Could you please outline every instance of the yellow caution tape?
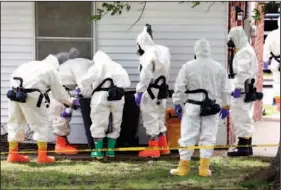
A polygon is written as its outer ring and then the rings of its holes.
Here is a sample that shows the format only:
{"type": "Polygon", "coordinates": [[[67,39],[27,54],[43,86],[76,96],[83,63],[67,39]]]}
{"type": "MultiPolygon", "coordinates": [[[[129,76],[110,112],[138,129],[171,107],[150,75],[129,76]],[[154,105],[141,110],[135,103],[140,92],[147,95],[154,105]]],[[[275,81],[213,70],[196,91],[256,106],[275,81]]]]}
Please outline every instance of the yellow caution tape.
{"type": "MultiPolygon", "coordinates": [[[[175,150],[184,149],[188,150],[199,149],[213,149],[218,148],[245,147],[278,147],[281,145],[277,144],[260,144],[258,145],[246,145],[242,146],[234,145],[205,145],[197,146],[173,147],[169,147],[170,150],[175,150]]],[[[100,151],[133,151],[152,150],[165,150],[168,148],[166,147],[157,147],[159,148],[153,147],[120,147],[122,148],[117,148],[111,149],[107,148],[101,149],[80,149],[79,152],[83,152],[100,151]]],[[[33,154],[37,153],[37,150],[31,150],[29,151],[21,151],[18,153],[25,154],[33,154]]],[[[1,155],[4,155],[10,153],[8,152],[1,152],[1,155]]],[[[53,150],[48,150],[47,152],[51,153],[52,152],[56,152],[53,150]]],[[[66,150],[65,150],[64,153],[71,152],[66,150]]]]}

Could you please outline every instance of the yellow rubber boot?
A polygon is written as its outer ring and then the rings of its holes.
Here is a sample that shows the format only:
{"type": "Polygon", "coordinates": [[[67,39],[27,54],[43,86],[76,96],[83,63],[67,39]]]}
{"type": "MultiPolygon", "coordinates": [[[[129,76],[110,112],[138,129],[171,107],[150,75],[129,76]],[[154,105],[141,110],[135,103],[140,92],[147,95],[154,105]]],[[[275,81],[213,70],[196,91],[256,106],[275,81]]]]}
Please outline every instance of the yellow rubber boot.
{"type": "Polygon", "coordinates": [[[12,142],[14,141],[10,142],[9,143],[9,154],[7,158],[7,162],[16,163],[26,163],[30,162],[30,160],[29,156],[24,156],[19,154],[18,151],[18,142],[12,142]]]}
{"type": "Polygon", "coordinates": [[[38,152],[37,163],[40,164],[52,163],[55,162],[55,158],[53,157],[51,157],[47,156],[47,143],[45,142],[39,142],[37,143],[38,147],[38,152]]]}
{"type": "Polygon", "coordinates": [[[211,170],[209,168],[209,159],[207,158],[200,158],[199,174],[199,176],[205,177],[210,176],[212,175],[211,170]]]}
{"type": "Polygon", "coordinates": [[[186,160],[180,160],[179,163],[179,165],[177,169],[171,169],[170,172],[172,175],[180,176],[184,176],[188,175],[190,166],[190,161],[186,160]]]}

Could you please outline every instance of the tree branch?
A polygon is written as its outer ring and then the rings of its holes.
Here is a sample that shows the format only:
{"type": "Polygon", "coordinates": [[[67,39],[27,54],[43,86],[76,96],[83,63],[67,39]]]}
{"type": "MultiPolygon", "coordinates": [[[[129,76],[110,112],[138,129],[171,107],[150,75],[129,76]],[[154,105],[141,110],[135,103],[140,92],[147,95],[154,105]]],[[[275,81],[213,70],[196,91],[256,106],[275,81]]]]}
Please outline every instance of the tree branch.
{"type": "Polygon", "coordinates": [[[210,9],[216,2],[212,2],[209,6],[207,10],[204,12],[208,12],[210,9]]]}
{"type": "Polygon", "coordinates": [[[146,2],[144,2],[144,5],[142,9],[141,13],[136,21],[131,25],[127,31],[128,31],[140,20],[142,16],[146,6],[146,2]]]}

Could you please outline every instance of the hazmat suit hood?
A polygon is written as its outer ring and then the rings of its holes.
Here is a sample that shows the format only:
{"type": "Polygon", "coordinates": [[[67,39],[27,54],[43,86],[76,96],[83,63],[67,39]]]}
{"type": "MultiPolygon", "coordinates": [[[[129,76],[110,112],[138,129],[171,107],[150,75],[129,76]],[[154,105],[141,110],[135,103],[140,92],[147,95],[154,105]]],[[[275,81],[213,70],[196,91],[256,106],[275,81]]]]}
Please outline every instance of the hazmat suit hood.
{"type": "Polygon", "coordinates": [[[112,63],[112,61],[110,57],[105,53],[101,51],[97,51],[94,56],[93,59],[94,63],[96,63],[101,64],[98,62],[105,63],[103,62],[112,63]]]}
{"type": "Polygon", "coordinates": [[[148,30],[152,30],[151,29],[147,24],[145,27],[144,25],[143,31],[137,36],[137,40],[136,41],[139,46],[145,51],[149,48],[149,47],[154,45],[154,43],[149,33],[148,34],[148,30]]]}
{"type": "Polygon", "coordinates": [[[46,66],[56,70],[58,71],[59,70],[59,66],[60,66],[59,62],[56,56],[49,54],[51,55],[49,55],[43,60],[42,61],[45,65],[46,63],[46,66]]]}
{"type": "Polygon", "coordinates": [[[248,42],[248,38],[244,30],[241,26],[237,27],[233,27],[230,31],[228,36],[228,40],[232,39],[234,43],[236,48],[239,49],[240,49],[245,46],[246,46],[248,42]]]}
{"type": "Polygon", "coordinates": [[[198,57],[203,57],[207,58],[211,56],[211,49],[210,44],[207,40],[203,39],[199,39],[201,40],[196,41],[194,47],[194,52],[196,56],[196,57],[200,58],[198,57]]]}

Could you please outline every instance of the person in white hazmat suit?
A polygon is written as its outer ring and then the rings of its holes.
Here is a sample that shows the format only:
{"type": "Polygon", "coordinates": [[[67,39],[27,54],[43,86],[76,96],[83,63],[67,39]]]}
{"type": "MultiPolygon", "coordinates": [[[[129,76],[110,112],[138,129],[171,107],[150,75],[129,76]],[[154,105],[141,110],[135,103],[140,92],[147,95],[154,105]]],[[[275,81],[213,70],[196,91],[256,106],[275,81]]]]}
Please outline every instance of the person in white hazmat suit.
{"type": "Polygon", "coordinates": [[[106,152],[106,156],[111,157],[115,157],[114,149],[116,144],[116,140],[120,134],[123,113],[124,101],[124,88],[128,88],[131,84],[127,71],[119,64],[115,62],[105,53],[101,51],[97,51],[93,58],[94,64],[88,71],[81,79],[78,83],[78,85],[82,93],[86,90],[91,88],[93,90],[93,94],[91,100],[91,111],[90,115],[92,123],[90,130],[91,134],[94,139],[95,147],[96,151],[91,152],[91,156],[97,159],[102,159],[104,155],[102,151],[103,147],[103,139],[107,136],[108,144],[108,151],[106,152]],[[110,112],[112,115],[112,131],[110,131],[106,134],[109,124],[109,118],[110,112]]]}
{"type": "Polygon", "coordinates": [[[263,53],[264,69],[270,69],[273,75],[273,83],[274,97],[277,104],[277,108],[280,112],[280,16],[278,19],[278,29],[271,31],[268,35],[265,41],[264,46],[263,53]]]}
{"type": "Polygon", "coordinates": [[[72,52],[65,52],[55,55],[50,55],[41,61],[32,61],[21,65],[12,73],[10,87],[13,89],[8,91],[7,96],[9,99],[9,117],[7,126],[8,130],[9,154],[7,160],[9,162],[29,162],[30,160],[28,156],[24,156],[18,153],[18,143],[24,141],[25,136],[24,131],[26,124],[28,123],[32,131],[34,131],[33,139],[37,141],[38,151],[37,163],[41,164],[44,163],[54,163],[56,158],[47,156],[48,128],[49,130],[49,118],[46,106],[42,105],[42,101],[49,101],[49,98],[47,94],[48,89],[50,89],[54,98],[58,101],[69,106],[79,106],[79,102],[78,99],[71,98],[70,96],[62,86],[58,74],[59,64],[68,59],[71,53],[72,52]]]}
{"type": "MultiPolygon", "coordinates": [[[[221,64],[215,61],[211,57],[211,47],[208,41],[204,39],[202,39],[195,42],[194,49],[196,59],[190,61],[184,64],[180,70],[175,83],[173,98],[173,102],[175,105],[175,112],[181,120],[181,137],[178,142],[181,147],[191,146],[195,146],[198,138],[200,136],[199,145],[206,146],[210,146],[215,145],[219,121],[219,116],[218,112],[220,111],[221,119],[225,119],[229,114],[229,106],[231,94],[231,88],[227,73],[221,64]],[[205,116],[201,116],[200,105],[207,96],[202,92],[188,93],[186,92],[188,91],[200,90],[198,89],[203,89],[207,91],[209,99],[218,101],[220,99],[221,106],[217,105],[218,108],[216,112],[210,114],[205,116]]],[[[190,161],[194,151],[193,149],[179,149],[180,159],[178,167],[179,168],[170,170],[171,175],[183,176],[188,175],[190,166],[190,161]]],[[[210,176],[211,172],[209,168],[210,159],[213,154],[213,148],[203,149],[200,149],[200,157],[199,176],[210,176]]]]}
{"type": "MultiPolygon", "coordinates": [[[[236,137],[238,137],[238,146],[247,146],[251,145],[252,141],[252,136],[254,131],[253,120],[253,102],[246,103],[244,102],[245,94],[241,94],[245,91],[245,81],[249,79],[256,79],[257,69],[258,60],[254,48],[248,43],[248,38],[243,28],[241,26],[237,27],[233,27],[230,31],[228,37],[228,41],[227,45],[232,48],[235,48],[236,52],[233,59],[233,70],[236,75],[232,82],[234,89],[231,100],[231,108],[230,112],[235,133],[236,137]]],[[[253,154],[251,147],[238,147],[232,151],[228,152],[227,155],[231,157],[238,156],[248,156],[253,154]]]]}
{"type": "Polygon", "coordinates": [[[166,99],[168,98],[169,92],[167,84],[169,79],[170,65],[170,61],[171,57],[169,49],[165,46],[159,45],[154,44],[152,37],[152,33],[151,26],[147,23],[143,30],[137,37],[138,54],[140,55],[139,62],[140,80],[136,87],[136,97],[135,99],[138,106],[139,104],[143,122],[143,124],[146,130],[146,132],[149,136],[148,149],[147,149],[138,153],[140,157],[158,157],[161,155],[171,154],[167,143],[166,134],[165,117],[166,99]],[[151,147],[156,148],[152,151],[151,147]],[[161,147],[161,151],[159,150],[161,147]]]}
{"type": "MultiPolygon", "coordinates": [[[[72,109],[69,114],[67,111],[69,110],[65,106],[50,95],[51,102],[49,110],[50,110],[50,114],[52,118],[52,122],[54,129],[54,134],[56,135],[56,139],[55,152],[58,154],[78,154],[78,149],[70,144],[67,139],[70,133],[70,123],[72,115],[72,109]]],[[[59,76],[62,84],[68,92],[76,89],[78,81],[83,75],[87,73],[88,69],[93,65],[93,61],[83,58],[74,58],[67,61],[60,65],[59,76]]]]}

